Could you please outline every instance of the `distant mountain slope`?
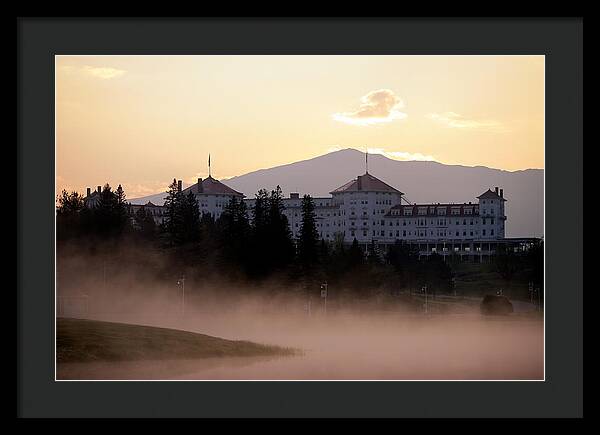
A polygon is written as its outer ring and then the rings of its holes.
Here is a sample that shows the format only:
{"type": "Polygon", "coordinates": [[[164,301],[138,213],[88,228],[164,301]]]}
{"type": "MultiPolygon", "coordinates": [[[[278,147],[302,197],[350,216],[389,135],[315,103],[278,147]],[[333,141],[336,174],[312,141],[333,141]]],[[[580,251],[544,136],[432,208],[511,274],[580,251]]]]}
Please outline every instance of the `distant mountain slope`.
{"type": "MultiPolygon", "coordinates": [[[[506,237],[527,237],[543,235],[543,169],[530,169],[512,172],[484,167],[471,167],[422,161],[397,161],[378,154],[369,155],[369,173],[405,193],[406,198],[412,202],[475,202],[477,196],[489,188],[497,186],[504,189],[507,216],[506,237]]],[[[259,188],[273,189],[279,184],[286,195],[292,192],[306,193],[316,196],[329,196],[329,192],[366,171],[364,153],[354,149],[344,149],[311,159],[253,172],[221,181],[236,190],[242,192],[248,197],[253,197],[259,188]]],[[[162,203],[165,193],[132,200],[133,203],[143,203],[149,200],[156,203],[162,203]]]]}

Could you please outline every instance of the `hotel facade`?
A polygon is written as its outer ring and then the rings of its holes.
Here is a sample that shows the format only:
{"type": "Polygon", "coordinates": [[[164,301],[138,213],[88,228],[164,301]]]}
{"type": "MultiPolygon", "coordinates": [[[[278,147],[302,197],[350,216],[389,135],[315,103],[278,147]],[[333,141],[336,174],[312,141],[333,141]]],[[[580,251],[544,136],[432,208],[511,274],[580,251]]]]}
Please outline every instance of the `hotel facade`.
{"type": "MultiPolygon", "coordinates": [[[[365,250],[372,246],[379,250],[384,250],[398,241],[403,241],[417,247],[420,255],[440,254],[482,258],[495,254],[498,245],[505,244],[515,251],[524,251],[534,239],[506,239],[505,234],[506,217],[504,190],[499,188],[488,189],[471,201],[460,203],[437,203],[417,204],[411,203],[404,197],[404,193],[367,172],[331,191],[329,197],[314,197],[316,225],[320,238],[326,241],[350,244],[356,239],[360,246],[365,250]]],[[[231,199],[235,197],[246,202],[251,220],[255,198],[245,199],[242,194],[210,176],[205,179],[199,178],[196,184],[183,189],[179,180],[179,189],[185,194],[192,192],[196,197],[201,213],[207,213],[218,219],[231,199]]],[[[302,222],[301,204],[302,200],[300,193],[292,193],[283,202],[291,233],[294,239],[299,238],[302,222]]],[[[132,217],[139,208],[146,208],[153,216],[157,225],[165,221],[165,206],[149,203],[142,205],[129,205],[132,217]]],[[[88,202],[92,205],[96,194],[88,191],[88,202]]]]}

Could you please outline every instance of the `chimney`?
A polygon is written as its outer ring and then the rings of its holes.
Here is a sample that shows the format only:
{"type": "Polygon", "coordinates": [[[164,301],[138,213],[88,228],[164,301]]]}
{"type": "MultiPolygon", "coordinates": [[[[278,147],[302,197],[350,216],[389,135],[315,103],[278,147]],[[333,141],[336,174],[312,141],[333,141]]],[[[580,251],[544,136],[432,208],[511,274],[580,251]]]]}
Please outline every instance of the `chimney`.
{"type": "Polygon", "coordinates": [[[357,190],[362,190],[362,178],[363,177],[359,176],[357,178],[357,190]]]}
{"type": "Polygon", "coordinates": [[[500,189],[500,197],[503,198],[503,189],[500,189]]]}
{"type": "Polygon", "coordinates": [[[100,193],[101,193],[101,186],[97,186],[97,192],[100,193]]]}
{"type": "Polygon", "coordinates": [[[197,192],[199,193],[203,193],[203,191],[202,178],[198,178],[197,185],[197,192]]]}
{"type": "Polygon", "coordinates": [[[87,187],[87,196],[89,197],[91,194],[91,188],[89,187],[87,187]]]}
{"type": "Polygon", "coordinates": [[[182,190],[182,180],[178,180],[178,192],[181,192],[182,190]]]}
{"type": "Polygon", "coordinates": [[[495,187],[495,192],[497,196],[499,192],[499,188],[497,187],[495,187]]]}

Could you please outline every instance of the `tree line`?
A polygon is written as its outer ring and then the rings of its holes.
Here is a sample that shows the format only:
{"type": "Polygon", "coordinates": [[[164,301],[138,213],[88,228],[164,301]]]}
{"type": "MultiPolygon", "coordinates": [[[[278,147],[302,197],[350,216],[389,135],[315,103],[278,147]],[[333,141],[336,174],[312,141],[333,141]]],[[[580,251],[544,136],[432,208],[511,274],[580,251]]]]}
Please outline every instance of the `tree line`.
{"type": "MultiPolygon", "coordinates": [[[[332,285],[367,297],[374,291],[385,291],[392,294],[401,289],[419,290],[426,284],[430,292],[449,293],[453,287],[453,270],[451,264],[435,253],[421,258],[414,246],[398,240],[383,253],[372,242],[365,253],[355,238],[350,246],[344,244],[343,235],[339,232],[331,242],[319,238],[314,201],[310,195],[304,195],[301,202],[301,224],[298,239],[293,238],[286,216],[281,187],[268,191],[262,188],[256,193],[254,205],[249,209],[244,201],[235,197],[226,205],[218,219],[207,213],[201,213],[195,194],[180,191],[174,179],[166,192],[164,222],[157,226],[152,216],[142,205],[134,215],[129,214],[125,193],[120,185],[114,192],[108,184],[104,186],[94,207],[86,207],[82,196],[76,192],[64,192],[58,197],[57,212],[57,239],[59,243],[68,240],[118,240],[143,246],[149,246],[167,255],[180,269],[195,270],[198,274],[215,273],[228,279],[250,280],[257,282],[276,277],[282,282],[299,283],[312,288],[325,281],[332,285]]],[[[509,279],[510,271],[519,265],[516,259],[498,255],[497,265],[499,272],[509,279]]]]}

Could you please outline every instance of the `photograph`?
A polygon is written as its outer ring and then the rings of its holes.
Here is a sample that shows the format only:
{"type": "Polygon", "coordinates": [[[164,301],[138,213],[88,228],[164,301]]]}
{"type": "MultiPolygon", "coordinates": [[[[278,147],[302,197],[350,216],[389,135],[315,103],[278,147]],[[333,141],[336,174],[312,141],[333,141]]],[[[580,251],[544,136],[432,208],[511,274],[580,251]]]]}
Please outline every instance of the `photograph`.
{"type": "Polygon", "coordinates": [[[546,270],[545,227],[546,56],[542,54],[318,54],[80,54],[54,54],[54,260],[54,381],[388,381],[546,381],[545,275],[546,270]]]}

